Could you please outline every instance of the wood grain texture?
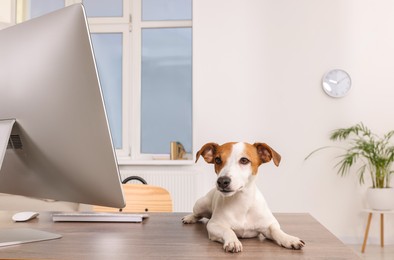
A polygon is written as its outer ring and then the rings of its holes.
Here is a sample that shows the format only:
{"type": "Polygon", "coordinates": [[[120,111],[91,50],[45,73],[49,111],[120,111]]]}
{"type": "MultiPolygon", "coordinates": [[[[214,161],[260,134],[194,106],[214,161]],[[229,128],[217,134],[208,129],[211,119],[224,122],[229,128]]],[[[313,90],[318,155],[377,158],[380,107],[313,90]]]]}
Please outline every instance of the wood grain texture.
{"type": "Polygon", "coordinates": [[[206,224],[202,222],[189,225],[182,224],[181,219],[186,213],[151,213],[150,218],[141,223],[52,223],[49,213],[41,213],[39,218],[27,223],[12,223],[10,212],[0,213],[0,228],[13,227],[27,227],[62,234],[63,238],[55,240],[33,243],[16,246],[0,248],[0,258],[64,259],[161,259],[226,259],[230,258],[243,259],[359,259],[357,255],[340,241],[324,227],[308,214],[275,214],[284,231],[301,238],[307,243],[303,250],[291,250],[283,248],[266,239],[242,239],[244,252],[234,254],[224,252],[221,244],[209,240],[206,229],[206,224]]]}
{"type": "MultiPolygon", "coordinates": [[[[135,184],[122,184],[126,205],[122,210],[124,212],[172,212],[173,205],[170,193],[165,189],[161,187],[151,185],[135,184]]],[[[103,207],[98,206],[94,206],[92,210],[99,212],[116,212],[120,210],[116,208],[103,207]]]]}

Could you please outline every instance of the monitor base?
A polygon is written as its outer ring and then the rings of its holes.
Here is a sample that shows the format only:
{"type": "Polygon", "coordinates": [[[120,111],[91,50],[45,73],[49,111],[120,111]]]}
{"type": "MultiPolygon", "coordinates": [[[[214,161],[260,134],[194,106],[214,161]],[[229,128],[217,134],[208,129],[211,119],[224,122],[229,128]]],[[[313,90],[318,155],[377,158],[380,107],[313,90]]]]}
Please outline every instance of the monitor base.
{"type": "Polygon", "coordinates": [[[0,229],[0,247],[7,246],[16,245],[26,243],[36,242],[61,238],[62,236],[58,234],[27,228],[8,228],[6,229],[0,229]]]}

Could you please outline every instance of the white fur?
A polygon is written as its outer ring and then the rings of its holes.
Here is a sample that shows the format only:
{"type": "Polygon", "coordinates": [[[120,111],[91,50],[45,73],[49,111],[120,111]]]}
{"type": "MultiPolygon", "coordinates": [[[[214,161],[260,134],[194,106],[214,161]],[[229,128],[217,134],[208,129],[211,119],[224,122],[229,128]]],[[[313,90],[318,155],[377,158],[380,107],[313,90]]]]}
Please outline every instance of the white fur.
{"type": "Polygon", "coordinates": [[[193,214],[188,215],[183,218],[183,223],[188,224],[192,224],[203,218],[208,218],[207,228],[210,239],[216,241],[223,243],[224,250],[230,252],[238,252],[242,251],[242,245],[238,238],[248,238],[255,237],[261,234],[267,238],[273,240],[278,244],[287,248],[300,249],[304,246],[304,242],[298,238],[288,235],[281,230],[278,222],[271,212],[262,194],[257,187],[255,183],[255,177],[257,176],[252,174],[251,164],[244,165],[239,163],[240,158],[245,156],[244,151],[245,147],[244,143],[237,143],[233,145],[231,155],[227,159],[227,163],[218,173],[218,178],[225,176],[232,178],[229,188],[232,192],[223,194],[217,187],[213,189],[207,194],[196,202],[193,209],[193,214]]]}

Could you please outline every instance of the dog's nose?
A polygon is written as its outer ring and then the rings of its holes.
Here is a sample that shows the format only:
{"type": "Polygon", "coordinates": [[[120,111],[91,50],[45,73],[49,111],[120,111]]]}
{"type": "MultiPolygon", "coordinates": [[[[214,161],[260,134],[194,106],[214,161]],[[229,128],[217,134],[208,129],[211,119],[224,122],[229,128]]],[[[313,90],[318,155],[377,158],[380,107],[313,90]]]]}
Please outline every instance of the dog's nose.
{"type": "Polygon", "coordinates": [[[217,180],[217,184],[219,188],[223,189],[227,188],[230,184],[231,182],[231,178],[230,178],[226,176],[222,176],[224,177],[219,177],[217,180]]]}

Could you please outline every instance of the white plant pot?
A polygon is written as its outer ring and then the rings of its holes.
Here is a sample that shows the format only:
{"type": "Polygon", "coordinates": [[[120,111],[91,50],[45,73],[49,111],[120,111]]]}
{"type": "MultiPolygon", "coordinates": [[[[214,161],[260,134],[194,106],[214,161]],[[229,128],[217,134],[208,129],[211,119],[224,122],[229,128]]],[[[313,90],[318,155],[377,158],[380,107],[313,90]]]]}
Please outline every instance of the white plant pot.
{"type": "Polygon", "coordinates": [[[367,203],[370,209],[379,210],[393,210],[394,208],[394,188],[368,188],[366,195],[366,197],[367,203]]]}

